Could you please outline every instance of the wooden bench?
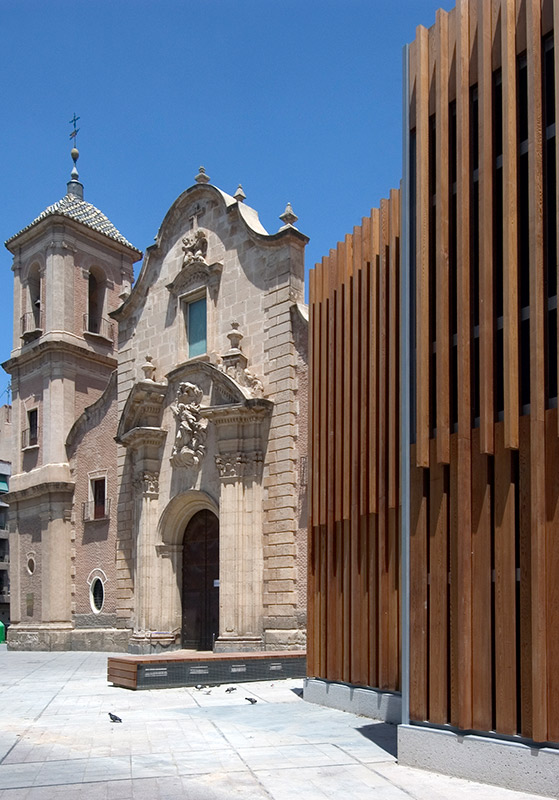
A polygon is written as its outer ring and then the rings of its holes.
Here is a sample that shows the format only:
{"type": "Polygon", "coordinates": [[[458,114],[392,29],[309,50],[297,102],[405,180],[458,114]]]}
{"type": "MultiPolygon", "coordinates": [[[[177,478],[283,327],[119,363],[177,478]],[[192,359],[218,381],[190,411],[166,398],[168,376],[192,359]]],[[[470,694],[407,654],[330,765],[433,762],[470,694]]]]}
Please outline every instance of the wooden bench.
{"type": "Polygon", "coordinates": [[[120,687],[134,689],[168,688],[181,686],[212,685],[253,681],[305,677],[306,673],[306,652],[299,651],[223,653],[180,651],[173,651],[169,653],[152,655],[125,655],[108,657],[108,682],[120,687]]]}

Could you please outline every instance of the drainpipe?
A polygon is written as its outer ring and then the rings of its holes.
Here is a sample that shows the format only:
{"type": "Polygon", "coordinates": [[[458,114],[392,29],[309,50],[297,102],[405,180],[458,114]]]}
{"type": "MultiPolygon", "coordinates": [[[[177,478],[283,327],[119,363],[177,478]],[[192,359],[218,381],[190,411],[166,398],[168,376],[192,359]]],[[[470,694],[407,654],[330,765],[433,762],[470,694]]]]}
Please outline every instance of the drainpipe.
{"type": "Polygon", "coordinates": [[[400,354],[401,374],[400,378],[401,404],[401,590],[401,666],[402,724],[408,725],[410,720],[409,709],[410,679],[410,430],[410,250],[409,233],[410,229],[409,208],[409,144],[410,140],[409,121],[409,44],[403,47],[403,89],[402,184],[401,188],[400,281],[401,291],[400,304],[400,354]]]}

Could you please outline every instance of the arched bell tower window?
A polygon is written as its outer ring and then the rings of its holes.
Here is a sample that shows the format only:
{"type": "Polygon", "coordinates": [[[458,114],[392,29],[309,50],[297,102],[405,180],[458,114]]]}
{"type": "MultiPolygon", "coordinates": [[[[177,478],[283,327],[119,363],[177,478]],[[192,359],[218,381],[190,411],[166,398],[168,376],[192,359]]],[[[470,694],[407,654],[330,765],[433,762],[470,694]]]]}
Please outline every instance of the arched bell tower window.
{"type": "Polygon", "coordinates": [[[103,301],[103,288],[98,276],[94,271],[90,271],[88,282],[88,320],[87,331],[94,333],[100,333],[100,327],[102,317],[103,301]]]}
{"type": "Polygon", "coordinates": [[[105,294],[105,284],[106,280],[105,276],[101,270],[95,267],[90,270],[88,278],[88,297],[87,314],[84,315],[84,333],[86,333],[98,335],[106,339],[113,340],[113,326],[110,320],[104,318],[105,294]]]}
{"type": "Polygon", "coordinates": [[[41,280],[39,265],[35,264],[29,268],[27,283],[27,289],[26,308],[21,319],[21,335],[24,337],[40,334],[42,331],[42,313],[41,280]]]}

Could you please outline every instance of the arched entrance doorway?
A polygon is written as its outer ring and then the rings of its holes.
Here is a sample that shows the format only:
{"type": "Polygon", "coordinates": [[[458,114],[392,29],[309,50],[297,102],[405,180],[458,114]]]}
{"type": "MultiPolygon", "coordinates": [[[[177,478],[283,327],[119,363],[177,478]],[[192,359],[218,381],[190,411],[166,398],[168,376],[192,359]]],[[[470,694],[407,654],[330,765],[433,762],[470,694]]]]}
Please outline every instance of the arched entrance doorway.
{"type": "Polygon", "coordinates": [[[219,524],[216,515],[204,508],[193,516],[186,527],[183,540],[182,603],[182,647],[187,649],[212,650],[214,640],[219,636],[219,524]]]}

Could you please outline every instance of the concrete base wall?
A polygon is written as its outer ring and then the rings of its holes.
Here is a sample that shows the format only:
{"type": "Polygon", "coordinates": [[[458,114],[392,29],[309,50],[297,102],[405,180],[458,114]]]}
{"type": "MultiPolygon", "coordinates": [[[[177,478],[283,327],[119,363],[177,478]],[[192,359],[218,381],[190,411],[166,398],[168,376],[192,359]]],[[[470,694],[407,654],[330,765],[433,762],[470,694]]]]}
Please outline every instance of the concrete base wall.
{"type": "Polygon", "coordinates": [[[214,644],[214,653],[221,653],[254,652],[259,652],[264,649],[262,637],[219,637],[214,644]]]}
{"type": "Polygon", "coordinates": [[[134,640],[130,640],[125,651],[126,652],[132,655],[158,655],[180,650],[181,649],[180,644],[177,643],[166,646],[158,642],[151,643],[147,642],[142,643],[134,640]]]}
{"type": "Polygon", "coordinates": [[[91,651],[114,652],[126,652],[131,634],[130,630],[113,628],[79,629],[74,629],[70,627],[49,625],[49,626],[26,627],[12,626],[8,629],[8,650],[43,651],[91,651]]]}
{"type": "Polygon", "coordinates": [[[304,682],[303,697],[306,701],[376,719],[397,724],[401,721],[401,696],[397,693],[384,692],[368,688],[358,687],[346,684],[332,682],[316,678],[306,678],[304,682]]]}
{"type": "Polygon", "coordinates": [[[438,730],[419,726],[399,725],[398,730],[398,762],[403,765],[442,773],[453,776],[496,785],[518,791],[556,797],[559,785],[559,749],[532,746],[519,742],[499,740],[479,735],[466,735],[444,730],[438,730]]]}

